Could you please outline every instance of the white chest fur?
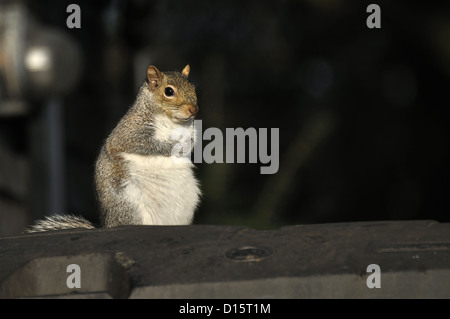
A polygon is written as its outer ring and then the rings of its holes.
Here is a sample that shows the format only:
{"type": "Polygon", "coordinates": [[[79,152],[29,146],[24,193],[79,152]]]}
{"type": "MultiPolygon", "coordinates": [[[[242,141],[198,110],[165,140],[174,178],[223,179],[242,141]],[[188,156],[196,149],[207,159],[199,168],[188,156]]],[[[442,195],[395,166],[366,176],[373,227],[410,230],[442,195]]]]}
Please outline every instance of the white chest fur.
{"type": "Polygon", "coordinates": [[[142,220],[142,225],[184,225],[192,223],[194,212],[199,200],[200,192],[197,181],[193,173],[193,166],[192,162],[176,161],[170,157],[160,156],[146,156],[126,153],[122,153],[123,158],[127,161],[127,170],[130,177],[125,184],[124,193],[125,196],[142,220]]]}
{"type": "Polygon", "coordinates": [[[166,142],[176,140],[182,141],[184,139],[188,137],[192,138],[192,143],[195,144],[195,137],[196,139],[194,120],[189,120],[185,122],[180,122],[176,123],[164,115],[157,115],[154,120],[152,124],[155,129],[155,138],[162,142],[166,142]],[[183,134],[185,136],[179,136],[183,134]]]}

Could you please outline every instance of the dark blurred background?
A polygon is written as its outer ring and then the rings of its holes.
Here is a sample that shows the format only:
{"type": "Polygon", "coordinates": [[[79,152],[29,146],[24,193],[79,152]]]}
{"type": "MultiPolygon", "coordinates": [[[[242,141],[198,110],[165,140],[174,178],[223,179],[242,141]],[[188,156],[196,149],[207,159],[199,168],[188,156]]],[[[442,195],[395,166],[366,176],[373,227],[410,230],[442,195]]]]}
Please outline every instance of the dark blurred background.
{"type": "Polygon", "coordinates": [[[433,219],[442,222],[450,222],[449,84],[450,74],[450,1],[375,1],[381,8],[381,29],[369,29],[366,25],[368,1],[353,0],[217,1],[148,1],[144,0],[86,1],[0,1],[0,235],[16,234],[35,219],[54,213],[75,213],[96,221],[97,206],[93,184],[93,168],[101,144],[134,100],[150,63],[162,70],[181,70],[188,62],[192,68],[190,78],[196,85],[204,128],[280,128],[280,165],[275,175],[260,175],[260,164],[196,164],[203,193],[202,202],[195,219],[196,224],[246,225],[260,229],[296,224],[385,220],[433,219]],[[73,2],[81,7],[81,28],[68,29],[66,7],[73,2]]]}

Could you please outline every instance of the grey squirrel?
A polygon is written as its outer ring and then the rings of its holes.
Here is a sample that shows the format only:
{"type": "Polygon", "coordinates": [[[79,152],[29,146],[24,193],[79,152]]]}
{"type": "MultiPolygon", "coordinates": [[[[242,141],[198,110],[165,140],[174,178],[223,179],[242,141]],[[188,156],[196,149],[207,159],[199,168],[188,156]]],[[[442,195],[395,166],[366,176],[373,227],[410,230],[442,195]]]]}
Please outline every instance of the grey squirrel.
{"type": "MultiPolygon", "coordinates": [[[[134,104],[122,118],[106,140],[97,159],[95,170],[95,184],[100,207],[100,226],[107,228],[122,225],[184,225],[192,223],[194,212],[199,202],[200,194],[199,184],[193,172],[194,166],[190,161],[176,160],[173,155],[174,146],[181,141],[174,138],[173,132],[178,128],[190,133],[192,148],[195,142],[194,118],[198,111],[195,87],[188,79],[190,68],[188,64],[181,72],[161,72],[154,66],[148,66],[146,80],[139,90],[134,104]]],[[[82,228],[91,229],[96,227],[86,219],[72,215],[53,215],[39,221],[25,232],[27,233],[61,229],[82,228]]]]}

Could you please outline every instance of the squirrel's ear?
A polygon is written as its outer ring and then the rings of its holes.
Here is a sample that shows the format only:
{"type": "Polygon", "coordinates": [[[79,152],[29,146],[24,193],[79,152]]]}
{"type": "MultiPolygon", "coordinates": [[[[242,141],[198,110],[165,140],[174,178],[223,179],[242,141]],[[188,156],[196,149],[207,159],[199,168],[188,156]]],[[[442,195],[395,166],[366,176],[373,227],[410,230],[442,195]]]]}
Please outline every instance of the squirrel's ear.
{"type": "Polygon", "coordinates": [[[147,73],[147,77],[149,85],[151,88],[155,88],[160,85],[162,79],[162,75],[160,71],[154,66],[152,66],[152,65],[148,67],[147,73]]]}
{"type": "Polygon", "coordinates": [[[183,69],[182,74],[186,77],[190,76],[189,75],[190,70],[190,66],[189,65],[185,65],[187,66],[183,69]]]}

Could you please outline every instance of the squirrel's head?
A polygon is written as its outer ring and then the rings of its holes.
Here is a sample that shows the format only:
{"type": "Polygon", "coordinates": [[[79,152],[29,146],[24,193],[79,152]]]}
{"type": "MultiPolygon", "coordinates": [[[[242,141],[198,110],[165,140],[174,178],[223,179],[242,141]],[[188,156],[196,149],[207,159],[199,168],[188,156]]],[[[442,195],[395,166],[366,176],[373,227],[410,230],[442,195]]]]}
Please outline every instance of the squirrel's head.
{"type": "Polygon", "coordinates": [[[198,111],[197,98],[195,91],[195,87],[188,79],[190,68],[188,64],[181,72],[160,72],[156,67],[152,65],[148,67],[147,74],[147,84],[150,91],[162,107],[163,111],[173,120],[180,121],[185,121],[189,119],[194,118],[198,111]]]}

